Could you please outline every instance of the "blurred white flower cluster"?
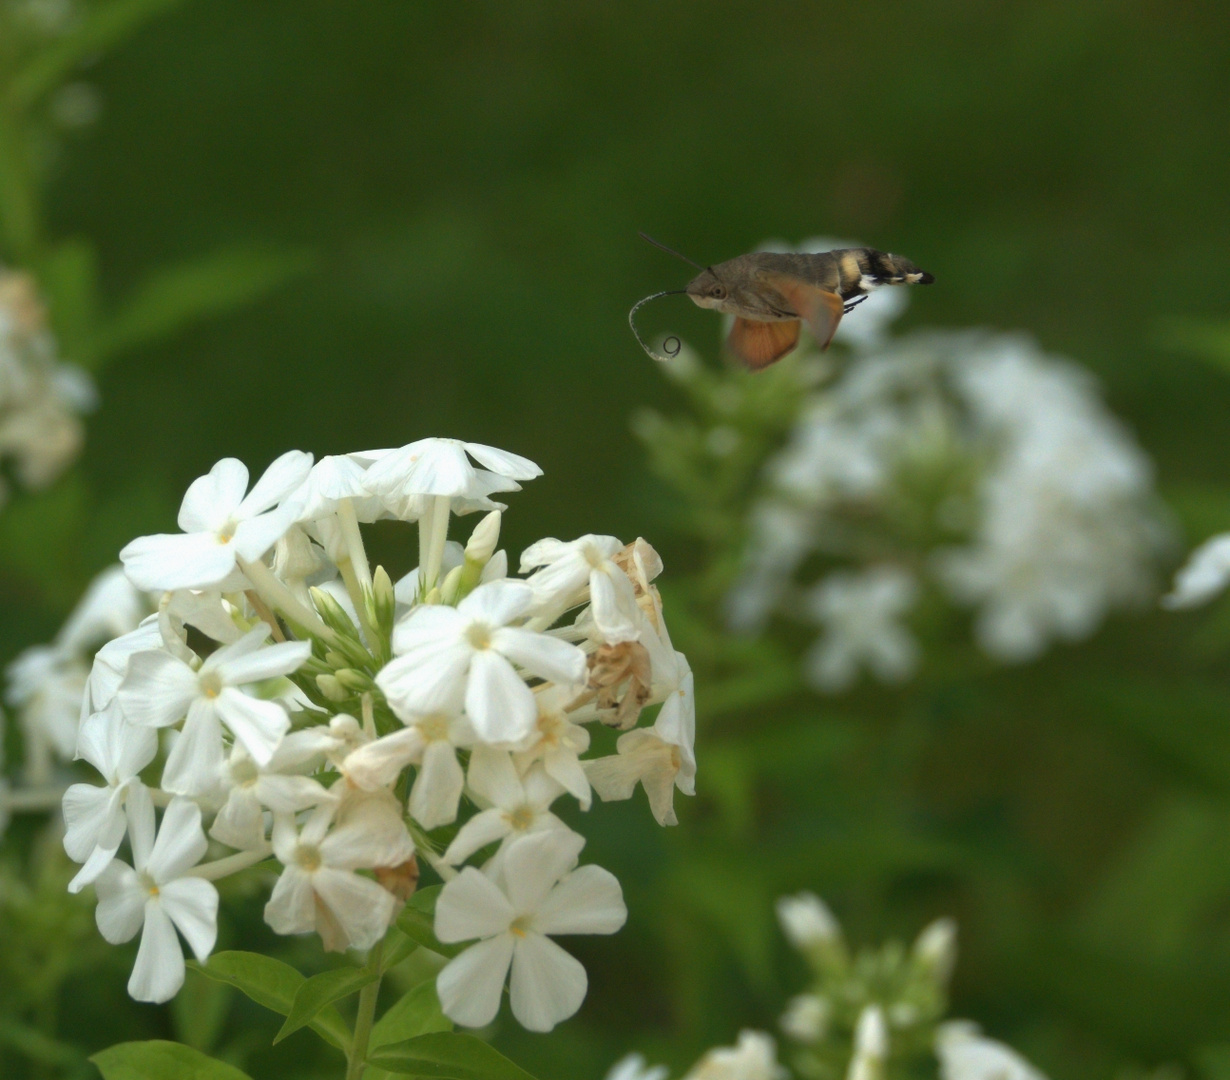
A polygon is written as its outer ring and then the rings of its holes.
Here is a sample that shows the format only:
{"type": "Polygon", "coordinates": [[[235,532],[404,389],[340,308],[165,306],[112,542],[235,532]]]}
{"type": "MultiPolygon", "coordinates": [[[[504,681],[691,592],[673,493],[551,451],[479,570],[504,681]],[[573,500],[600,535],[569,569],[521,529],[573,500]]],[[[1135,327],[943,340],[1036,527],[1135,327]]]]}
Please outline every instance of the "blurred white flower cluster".
{"type": "Polygon", "coordinates": [[[141,537],[121,551],[123,565],[99,578],[54,645],[28,652],[10,669],[10,693],[31,744],[88,761],[102,782],[75,783],[64,792],[65,849],[81,866],[70,889],[96,888],[98,927],[111,943],[142,937],[128,991],[138,1000],[163,1001],[176,994],[185,976],[179,933],[202,961],[215,944],[218,894],[212,882],[274,856],[282,868],[265,909],[267,923],[281,934],[318,933],[326,950],[369,949],[381,941],[417,882],[420,857],[445,880],[434,910],[434,932],[441,943],[473,942],[441,970],[436,987],[445,1013],[459,1024],[482,1027],[495,1017],[511,969],[511,1011],[525,1027],[544,1032],[576,1011],[588,990],[585,969],[552,939],[556,934],[615,933],[627,918],[620,886],[610,872],[577,862],[585,841],[551,811],[558,800],[626,799],[642,784],[658,822],[674,825],[673,790],[694,791],[692,677],[686,659],[672,647],[654,580],[662,566],[651,545],[590,534],[573,541],[542,540],[525,550],[515,579],[498,544],[503,506],[491,499],[542,472],[532,461],[485,445],[426,438],[399,449],[323,458],[292,450],[275,461],[252,486],[243,463],[225,458],[189,487],[180,509],[178,534],[141,537]],[[418,523],[418,566],[396,583],[368,561],[359,523],[379,519],[418,523]],[[593,722],[622,729],[611,755],[587,759],[593,722]],[[483,513],[465,546],[447,538],[455,515],[483,513]],[[660,705],[652,724],[636,726],[644,708],[660,705]],[[89,664],[86,645],[109,639],[89,664]]]}
{"type": "Polygon", "coordinates": [[[1012,662],[1035,658],[1054,640],[1076,641],[1090,635],[1110,611],[1144,602],[1152,594],[1154,564],[1169,538],[1153,494],[1151,463],[1099,399],[1091,378],[1070,362],[1045,355],[1026,335],[932,331],[886,340],[882,329],[903,305],[904,290],[881,290],[896,299],[891,309],[852,313],[841,326],[865,319],[865,331],[851,340],[850,361],[831,383],[807,397],[786,447],[768,462],[749,525],[750,543],[742,576],[729,599],[729,617],[736,628],[756,629],[776,610],[812,621],[824,631],[806,660],[811,682],[834,693],[850,687],[864,668],[886,683],[905,679],[913,673],[922,652],[909,627],[912,615],[936,601],[972,610],[976,643],[995,659],[1012,662]]]}
{"type": "MultiPolygon", "coordinates": [[[[0,267],[0,456],[20,485],[37,490],[50,484],[78,455],[84,438],[80,414],[91,409],[96,401],[93,384],[81,369],[58,360],[54,342],[47,325],[46,313],[32,278],[0,267]]],[[[0,485],[0,501],[7,491],[0,485]]]]}
{"type": "MultiPolygon", "coordinates": [[[[743,1031],[735,1047],[720,1047],[706,1053],[682,1080],[783,1080],[793,1074],[805,1080],[884,1080],[891,1075],[934,1075],[937,1064],[940,1080],[1045,1080],[1044,1076],[1008,1046],[982,1035],[972,1022],[943,1019],[947,1006],[947,986],[955,961],[955,924],[944,918],[925,928],[908,951],[896,943],[853,954],[845,943],[840,925],[824,902],[808,892],[778,900],[777,913],[784,935],[806,960],[815,980],[811,990],[792,999],[780,1020],[781,1030],[795,1046],[790,1071],[778,1062],[775,1040],[763,1032],[743,1031]]],[[[615,1064],[605,1080],[667,1080],[667,1068],[647,1065],[642,1055],[632,1054],[615,1064]]]]}

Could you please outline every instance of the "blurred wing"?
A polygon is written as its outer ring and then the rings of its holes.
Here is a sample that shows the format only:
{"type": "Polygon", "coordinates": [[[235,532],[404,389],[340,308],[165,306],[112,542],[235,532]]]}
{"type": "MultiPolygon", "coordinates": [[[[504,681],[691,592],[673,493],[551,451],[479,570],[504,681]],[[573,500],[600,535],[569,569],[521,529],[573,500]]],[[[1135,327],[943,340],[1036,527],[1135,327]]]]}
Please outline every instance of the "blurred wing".
{"type": "Polygon", "coordinates": [[[800,324],[797,320],[765,322],[736,317],[727,342],[732,353],[752,370],[759,370],[780,359],[796,347],[800,332],[800,324]]]}
{"type": "Polygon", "coordinates": [[[795,313],[807,322],[822,350],[827,348],[843,315],[844,303],[837,293],[819,287],[794,276],[778,273],[762,274],[762,279],[786,299],[795,313]]]}

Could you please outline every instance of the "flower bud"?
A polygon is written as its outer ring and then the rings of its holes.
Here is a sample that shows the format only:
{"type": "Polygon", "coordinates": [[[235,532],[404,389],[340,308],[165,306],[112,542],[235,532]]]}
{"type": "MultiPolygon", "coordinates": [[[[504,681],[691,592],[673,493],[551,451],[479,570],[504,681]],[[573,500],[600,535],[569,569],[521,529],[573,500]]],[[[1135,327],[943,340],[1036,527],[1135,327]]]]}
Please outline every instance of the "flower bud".
{"type": "Polygon", "coordinates": [[[334,675],[328,674],[321,674],[316,676],[316,683],[322,694],[329,700],[335,702],[342,702],[351,696],[334,675]]]}
{"type": "Polygon", "coordinates": [[[371,689],[372,682],[369,676],[352,668],[340,668],[334,674],[336,681],[343,687],[352,692],[363,692],[371,689]]]}
{"type": "Polygon", "coordinates": [[[396,603],[394,586],[386,570],[381,566],[377,566],[372,578],[372,586],[374,610],[377,624],[382,628],[391,627],[394,617],[396,603]]]}
{"type": "Polygon", "coordinates": [[[440,598],[444,604],[455,604],[460,597],[462,576],[465,568],[465,564],[454,567],[450,570],[439,587],[440,598]]]}
{"type": "Polygon", "coordinates": [[[955,921],[949,918],[942,918],[933,922],[923,929],[913,946],[913,956],[915,963],[924,970],[930,973],[940,986],[945,986],[950,978],[956,959],[956,941],[957,927],[955,921]]]}
{"type": "Polygon", "coordinates": [[[500,511],[492,511],[485,516],[475,528],[465,548],[465,559],[484,566],[495,552],[499,539],[502,516],[500,511]]]}
{"type": "Polygon", "coordinates": [[[803,951],[809,951],[819,946],[825,946],[840,940],[841,930],[838,921],[821,899],[811,892],[806,891],[793,896],[779,898],[775,906],[779,922],[786,937],[795,947],[803,951]]]}
{"type": "Polygon", "coordinates": [[[864,1008],[858,1019],[854,1040],[854,1052],[847,1074],[847,1080],[883,1080],[889,1049],[887,1027],[882,1009],[877,1005],[870,1005],[864,1008]]]}

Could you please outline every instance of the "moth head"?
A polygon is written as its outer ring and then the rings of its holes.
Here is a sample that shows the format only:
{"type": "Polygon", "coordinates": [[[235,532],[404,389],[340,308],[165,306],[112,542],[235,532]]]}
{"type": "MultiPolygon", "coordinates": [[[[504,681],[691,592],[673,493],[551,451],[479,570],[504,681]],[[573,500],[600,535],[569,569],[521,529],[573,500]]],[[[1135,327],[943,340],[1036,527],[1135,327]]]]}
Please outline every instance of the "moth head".
{"type": "Polygon", "coordinates": [[[721,305],[728,299],[729,293],[726,285],[721,282],[711,269],[705,269],[688,284],[686,292],[697,305],[703,308],[720,309],[721,305]]]}

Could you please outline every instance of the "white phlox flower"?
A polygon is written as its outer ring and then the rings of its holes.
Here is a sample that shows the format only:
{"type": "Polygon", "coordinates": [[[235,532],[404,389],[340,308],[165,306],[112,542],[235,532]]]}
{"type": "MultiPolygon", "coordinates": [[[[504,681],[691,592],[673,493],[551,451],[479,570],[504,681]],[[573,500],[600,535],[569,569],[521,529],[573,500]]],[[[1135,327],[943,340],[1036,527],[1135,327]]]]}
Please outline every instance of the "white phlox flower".
{"type": "Polygon", "coordinates": [[[457,758],[456,748],[472,745],[474,737],[468,721],[461,714],[427,713],[407,717],[405,728],[360,746],[345,758],[341,771],[357,786],[370,791],[391,786],[406,765],[413,764],[417,769],[409,797],[409,812],[422,827],[428,830],[451,823],[456,819],[465,781],[465,774],[457,758]]]}
{"type": "Polygon", "coordinates": [[[794,947],[803,951],[825,946],[841,939],[841,926],[825,902],[809,890],[794,895],[781,897],[776,901],[775,908],[779,923],[784,934],[794,947]]]}
{"type": "Polygon", "coordinates": [[[846,1076],[846,1080],[884,1080],[889,1050],[888,1027],[882,1007],[873,1003],[863,1008],[856,1025],[854,1036],[854,1052],[846,1076]]]}
{"type": "Polygon", "coordinates": [[[865,664],[882,682],[898,682],[912,675],[919,658],[919,647],[909,632],[899,622],[914,604],[918,590],[914,576],[901,568],[880,565],[858,574],[837,571],[826,578],[812,591],[806,601],[807,612],[827,629],[808,654],[804,664],[811,681],[820,689],[834,692],[846,689],[856,681],[860,666],[865,664]]]}
{"type": "Polygon", "coordinates": [[[87,669],[81,660],[56,646],[41,645],[27,648],[10,663],[6,670],[8,684],[5,694],[5,702],[20,711],[21,722],[28,741],[27,753],[32,761],[51,753],[62,760],[70,760],[75,748],[80,715],[80,705],[87,678],[87,669]]]}
{"type": "Polygon", "coordinates": [[[677,819],[673,805],[673,792],[676,787],[687,796],[695,793],[696,762],[694,752],[695,728],[695,709],[692,672],[682,654],[676,653],[677,661],[683,673],[678,684],[664,703],[651,729],[640,728],[624,733],[616,743],[617,755],[585,762],[585,769],[590,782],[604,802],[630,798],[638,782],[644,787],[655,819],[662,825],[676,825],[677,819]]]}
{"type": "Polygon", "coordinates": [[[573,688],[552,686],[536,691],[538,717],[535,728],[516,749],[512,758],[519,773],[524,774],[534,762],[541,761],[544,772],[577,800],[582,810],[588,810],[591,803],[591,786],[580,757],[590,746],[590,733],[576,721],[597,719],[597,711],[588,705],[569,713],[568,706],[574,699],[573,688]]]}
{"type": "Polygon", "coordinates": [[[163,647],[164,641],[157,614],[145,618],[137,628],[108,642],[95,655],[80,701],[80,710],[82,724],[91,713],[103,711],[111,705],[128,669],[128,662],[133,654],[163,647]]]}
{"type": "Polygon", "coordinates": [[[222,771],[221,784],[227,795],[209,831],[213,838],[234,848],[246,850],[264,848],[266,839],[265,809],[278,813],[295,813],[329,801],[334,797],[317,781],[299,772],[320,749],[316,732],[310,730],[286,734],[266,765],[259,765],[240,742],[234,743],[222,771]]]}
{"type": "Polygon", "coordinates": [[[260,559],[299,517],[299,505],[287,499],[301,487],[312,466],[312,455],[293,450],[277,458],[248,492],[248,469],[234,457],[220,460],[207,475],[195,480],[186,492],[177,519],[183,533],[148,536],[132,541],[119,554],[130,580],[139,588],[150,590],[209,588],[225,581],[235,572],[239,560],[250,562],[260,559]]]}
{"type": "Polygon", "coordinates": [[[538,715],[532,692],[512,665],[517,664],[532,675],[563,684],[584,683],[586,663],[584,653],[574,645],[551,636],[513,625],[533,605],[533,590],[522,582],[502,581],[480,585],[454,608],[443,605],[423,605],[414,609],[394,630],[393,647],[397,657],[378,674],[376,682],[395,710],[410,714],[464,709],[479,739],[490,742],[516,742],[531,731],[538,715]]]}
{"type": "Polygon", "coordinates": [[[608,643],[637,640],[638,634],[636,597],[627,573],[611,559],[625,548],[616,537],[589,534],[571,542],[564,542],[549,538],[538,541],[522,552],[521,573],[538,568],[526,581],[534,590],[536,611],[552,618],[588,600],[594,622],[608,643]]]}
{"type": "Polygon", "coordinates": [[[1206,541],[1194,550],[1175,576],[1174,588],[1163,600],[1163,606],[1173,609],[1189,608],[1205,603],[1224,590],[1230,579],[1230,533],[1217,535],[1206,541]]]}
{"type": "Polygon", "coordinates": [[[115,945],[129,940],[141,931],[142,937],[128,989],[131,996],[138,1001],[163,1002],[176,995],[183,982],[185,970],[183,954],[175,933],[178,928],[198,959],[204,962],[215,944],[218,895],[212,883],[190,874],[207,849],[199,807],[185,799],[174,799],[167,808],[155,841],[153,804],[146,804],[145,812],[134,815],[130,827],[134,866],[114,858],[94,884],[98,899],[95,919],[104,938],[115,945]]]}
{"type": "Polygon", "coordinates": [[[639,1053],[631,1053],[617,1061],[608,1071],[604,1080],[667,1080],[670,1071],[664,1066],[649,1066],[644,1056],[639,1053]]]}
{"type": "Polygon", "coordinates": [[[506,841],[511,838],[546,829],[565,829],[564,823],[549,810],[550,804],[564,792],[564,788],[548,775],[541,765],[532,765],[524,776],[519,776],[507,751],[479,745],[472,751],[468,774],[469,788],[481,799],[491,805],[466,822],[444,854],[445,861],[456,864],[463,861],[480,848],[497,840],[506,841]]]}
{"type": "Polygon", "coordinates": [[[163,774],[163,788],[181,794],[202,794],[217,785],[223,761],[222,725],[229,729],[258,765],[267,765],[290,722],[283,705],[246,694],[241,687],[295,671],[311,653],[310,642],[294,642],[266,645],[271,627],[261,622],[236,643],[216,649],[197,669],[165,652],[151,651],[134,654],[116,697],[122,712],[132,724],[162,728],[184,720],[183,728],[170,753],[163,774]]]}
{"type": "Polygon", "coordinates": [[[941,1024],[936,1032],[935,1049],[940,1067],[940,1080],[1047,1080],[1042,1073],[1005,1044],[981,1035],[977,1026],[971,1022],[958,1020],[941,1024]]]}
{"type": "Polygon", "coordinates": [[[359,869],[399,866],[414,856],[414,845],[393,802],[373,799],[358,803],[349,815],[333,826],[334,806],[325,804],[312,811],[301,828],[296,826],[293,814],[275,814],[272,837],[274,853],[284,867],[265,909],[265,920],[279,934],[318,932],[327,951],[367,950],[382,939],[397,909],[393,895],[371,879],[353,872],[359,869]]]}
{"type": "Polygon", "coordinates": [[[437,978],[437,989],[443,1012],[457,1024],[478,1028],[491,1022],[498,1012],[502,989],[511,967],[510,997],[513,1014],[522,1025],[531,1031],[548,1031],[577,1011],[587,991],[587,976],[582,965],[550,939],[550,935],[582,933],[612,934],[624,924],[627,914],[618,881],[608,872],[592,864],[574,869],[585,839],[562,828],[521,837],[508,847],[495,879],[470,866],[445,885],[437,901],[434,929],[439,941],[450,943],[481,939],[449,962],[437,978]]]}
{"type": "Polygon", "coordinates": [[[107,786],[78,783],[69,787],[64,795],[63,812],[65,826],[64,847],[70,857],[83,865],[68,887],[74,894],[98,877],[114,857],[127,830],[126,805],[130,799],[149,801],[139,774],[157,754],[157,736],[155,730],[130,726],[115,707],[88,717],[82,726],[77,740],[77,756],[95,766],[107,786]]]}
{"type": "Polygon", "coordinates": [[[685,1076],[682,1080],[781,1080],[788,1075],[777,1060],[775,1042],[770,1036],[762,1032],[745,1030],[740,1033],[736,1046],[715,1048],[707,1052],[685,1076]]]}
{"type": "Polygon", "coordinates": [[[418,497],[433,496],[480,500],[497,491],[518,490],[517,481],[533,479],[541,475],[543,470],[526,458],[481,444],[443,438],[430,438],[417,441],[395,450],[381,452],[367,470],[363,483],[368,491],[382,497],[395,514],[418,497]],[[470,456],[484,468],[476,469],[469,461],[470,456]]]}

